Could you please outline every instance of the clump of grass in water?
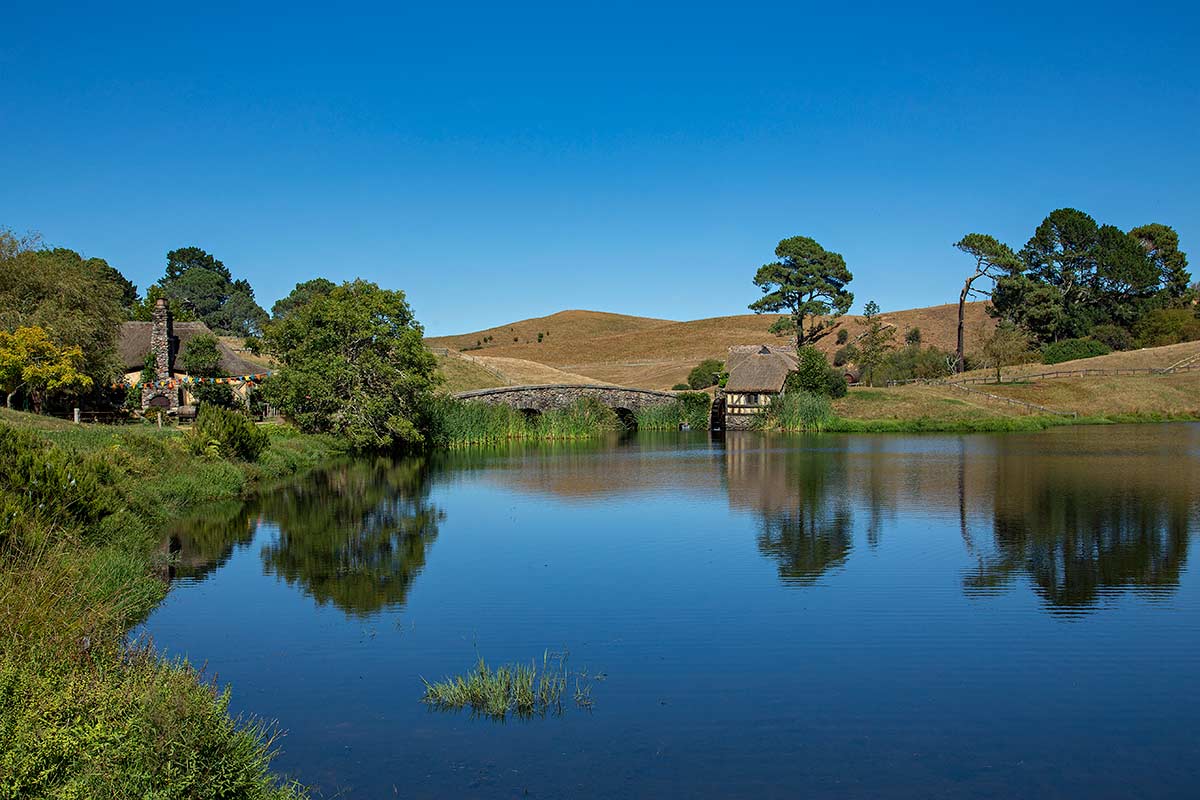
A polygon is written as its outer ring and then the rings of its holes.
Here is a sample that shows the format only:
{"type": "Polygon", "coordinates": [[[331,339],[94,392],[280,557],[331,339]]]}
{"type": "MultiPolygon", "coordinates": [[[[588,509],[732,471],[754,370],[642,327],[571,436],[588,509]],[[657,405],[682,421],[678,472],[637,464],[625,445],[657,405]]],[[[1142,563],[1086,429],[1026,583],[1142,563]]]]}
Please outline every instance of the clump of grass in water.
{"type": "Polygon", "coordinates": [[[492,669],[481,656],[472,671],[432,683],[422,678],[425,688],[422,701],[431,707],[441,710],[460,710],[468,707],[474,713],[502,721],[511,713],[524,719],[550,714],[559,715],[563,713],[569,677],[575,678],[574,701],[579,708],[590,709],[592,705],[590,679],[585,672],[572,675],[566,669],[567,653],[558,654],[544,651],[540,671],[535,660],[527,664],[508,664],[492,669]]]}

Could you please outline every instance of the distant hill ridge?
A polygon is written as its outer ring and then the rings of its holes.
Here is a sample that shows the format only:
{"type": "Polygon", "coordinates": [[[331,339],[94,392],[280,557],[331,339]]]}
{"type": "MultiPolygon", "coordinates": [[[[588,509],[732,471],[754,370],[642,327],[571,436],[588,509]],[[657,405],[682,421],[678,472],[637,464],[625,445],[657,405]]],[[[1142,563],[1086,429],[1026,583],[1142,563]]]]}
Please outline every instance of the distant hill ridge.
{"type": "MultiPolygon", "coordinates": [[[[667,388],[684,381],[691,368],[705,358],[725,359],[729,346],[784,341],[767,331],[779,316],[747,314],[683,321],[583,310],[569,310],[468,333],[427,339],[428,345],[477,356],[524,360],[609,383],[650,388],[667,388]]],[[[906,330],[919,327],[923,344],[953,350],[956,338],[957,304],[882,313],[881,318],[897,327],[897,342],[902,342],[906,330]]],[[[984,309],[985,302],[973,302],[966,307],[967,351],[977,350],[980,333],[995,325],[984,309]]],[[[854,337],[860,329],[856,316],[848,315],[840,322],[854,337]]],[[[832,334],[820,341],[819,347],[830,354],[838,347],[832,334]]]]}

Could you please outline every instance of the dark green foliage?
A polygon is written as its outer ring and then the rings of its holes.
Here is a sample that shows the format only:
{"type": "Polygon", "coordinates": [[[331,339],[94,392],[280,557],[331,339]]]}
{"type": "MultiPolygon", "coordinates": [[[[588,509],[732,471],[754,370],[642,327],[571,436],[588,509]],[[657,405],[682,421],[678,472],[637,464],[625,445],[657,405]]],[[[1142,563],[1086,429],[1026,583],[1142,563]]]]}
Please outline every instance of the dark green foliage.
{"type": "MultiPolygon", "coordinates": [[[[185,309],[217,333],[242,336],[258,335],[267,321],[267,313],[255,302],[253,289],[246,280],[233,280],[229,268],[199,247],[185,247],[167,253],[167,266],[164,277],[157,283],[158,291],[170,301],[173,312],[178,308],[185,309]]],[[[145,315],[146,311],[139,311],[139,316],[145,315]]]]}
{"type": "Polygon", "coordinates": [[[849,347],[841,347],[835,351],[832,363],[836,367],[842,367],[849,363],[853,350],[849,347]]]}
{"type": "Polygon", "coordinates": [[[685,391],[691,388],[687,383],[678,383],[672,386],[672,391],[685,391]]]}
{"type": "Polygon", "coordinates": [[[227,459],[234,458],[249,462],[255,462],[269,443],[268,434],[245,415],[216,405],[201,404],[196,419],[188,435],[188,447],[194,454],[214,454],[227,459]]]}
{"type": "Polygon", "coordinates": [[[790,373],[785,380],[784,393],[805,392],[831,397],[843,397],[847,391],[847,384],[843,373],[828,363],[823,353],[811,346],[805,346],[798,351],[798,366],[796,371],[790,373]]]}
{"type": "Polygon", "coordinates": [[[1113,350],[1119,351],[1130,350],[1133,346],[1133,337],[1129,330],[1121,326],[1110,324],[1102,324],[1092,328],[1090,334],[1091,338],[1103,343],[1113,350]]]}
{"type": "Polygon", "coordinates": [[[402,291],[383,290],[373,283],[359,280],[333,288],[328,294],[319,295],[269,326],[266,339],[268,350],[278,357],[281,367],[263,384],[264,398],[307,433],[333,433],[346,439],[357,449],[379,449],[420,445],[425,441],[422,419],[436,380],[436,358],[423,344],[421,327],[415,319],[402,291]]]}
{"type": "Polygon", "coordinates": [[[904,338],[906,345],[913,346],[919,346],[921,343],[921,332],[919,328],[914,327],[906,331],[904,338]]]}
{"type": "Polygon", "coordinates": [[[1111,352],[1111,348],[1102,342],[1089,338],[1077,338],[1064,340],[1044,345],[1041,350],[1042,363],[1047,365],[1056,364],[1068,361],[1105,355],[1111,352]]]}
{"type": "Polygon", "coordinates": [[[209,334],[202,334],[193,337],[187,342],[181,359],[184,372],[193,377],[216,377],[220,375],[220,367],[221,355],[216,337],[209,334]]]}
{"type": "Polygon", "coordinates": [[[798,236],[781,240],[775,250],[777,261],[759,267],[753,281],[765,295],[748,307],[756,313],[783,313],[787,315],[772,326],[771,330],[779,335],[794,334],[798,346],[815,342],[836,328],[838,318],[848,311],[853,301],[853,294],[846,289],[853,277],[840,253],[827,251],[811,238],[798,236]]]}
{"type": "Polygon", "coordinates": [[[716,385],[718,381],[718,376],[724,369],[724,363],[716,359],[705,359],[690,371],[687,381],[689,388],[698,390],[716,385]]]}
{"type": "Polygon", "coordinates": [[[335,288],[336,284],[326,278],[317,278],[298,283],[289,295],[277,301],[272,307],[271,312],[274,319],[279,319],[286,316],[296,309],[317,297],[327,295],[335,288]]]}
{"type": "Polygon", "coordinates": [[[889,352],[879,370],[878,379],[879,383],[917,379],[934,379],[948,376],[952,373],[957,355],[935,347],[921,348],[916,345],[909,345],[889,352]]]}
{"type": "Polygon", "coordinates": [[[1158,224],[1140,226],[1127,233],[1111,225],[1099,225],[1090,216],[1074,209],[1057,209],[1044,220],[1019,254],[1020,265],[997,280],[991,306],[997,316],[1019,324],[1041,342],[1084,337],[1097,325],[1116,325],[1127,329],[1153,310],[1181,304],[1190,278],[1185,254],[1178,249],[1178,236],[1171,228],[1158,224]]]}
{"type": "Polygon", "coordinates": [[[195,397],[199,405],[204,406],[208,405],[217,406],[228,409],[237,409],[240,405],[232,388],[229,384],[221,384],[203,383],[188,388],[195,397]]]}
{"type": "Polygon", "coordinates": [[[1192,309],[1180,308],[1176,309],[1161,309],[1150,312],[1134,326],[1133,333],[1138,347],[1150,347],[1167,345],[1190,341],[1200,340],[1200,320],[1192,309]]]}
{"type": "Polygon", "coordinates": [[[836,337],[836,343],[839,345],[844,345],[848,342],[849,336],[849,331],[844,328],[839,328],[836,337]]]}
{"type": "Polygon", "coordinates": [[[1179,249],[1179,238],[1177,232],[1169,226],[1157,223],[1132,228],[1129,234],[1140,242],[1156,272],[1163,292],[1170,301],[1177,301],[1185,298],[1188,292],[1188,284],[1191,279],[1186,254],[1179,249]]]}

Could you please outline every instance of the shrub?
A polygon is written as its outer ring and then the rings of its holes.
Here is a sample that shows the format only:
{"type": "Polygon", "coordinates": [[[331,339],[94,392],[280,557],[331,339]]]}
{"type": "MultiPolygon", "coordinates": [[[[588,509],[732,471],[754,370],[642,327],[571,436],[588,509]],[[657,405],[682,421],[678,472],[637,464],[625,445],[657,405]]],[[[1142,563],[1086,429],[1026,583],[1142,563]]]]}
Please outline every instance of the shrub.
{"type": "Polygon", "coordinates": [[[1200,340],[1200,320],[1191,309],[1180,308],[1176,309],[1159,309],[1146,314],[1134,327],[1134,334],[1138,346],[1143,347],[1161,346],[1196,340],[1200,340]]]}
{"type": "Polygon", "coordinates": [[[98,523],[118,507],[117,501],[95,464],[51,446],[33,434],[0,422],[0,546],[11,543],[21,545],[40,543],[49,535],[98,523]]]}
{"type": "Polygon", "coordinates": [[[838,331],[836,337],[836,344],[841,345],[845,345],[848,341],[849,337],[849,333],[847,329],[841,327],[838,331]]]}
{"type": "Polygon", "coordinates": [[[678,383],[672,386],[672,391],[685,391],[691,388],[687,383],[678,383]]]}
{"type": "Polygon", "coordinates": [[[1102,342],[1088,338],[1081,338],[1077,339],[1068,339],[1048,344],[1042,347],[1041,351],[1043,364],[1051,365],[1073,360],[1088,358],[1105,355],[1111,352],[1111,348],[1102,342]]]}
{"type": "Polygon", "coordinates": [[[824,355],[814,347],[809,346],[799,349],[797,370],[787,376],[784,387],[785,393],[806,392],[833,397],[840,397],[846,395],[847,387],[845,378],[841,371],[829,365],[824,355]]]}
{"type": "Polygon", "coordinates": [[[851,353],[849,347],[841,347],[835,351],[832,364],[836,367],[844,367],[850,360],[851,353]]]}
{"type": "Polygon", "coordinates": [[[1113,350],[1119,351],[1130,350],[1133,346],[1133,338],[1131,333],[1121,326],[1110,324],[1096,325],[1090,332],[1090,337],[1104,344],[1113,350]]]}
{"type": "Polygon", "coordinates": [[[930,379],[948,376],[951,372],[954,354],[932,347],[922,349],[918,346],[911,345],[891,352],[886,357],[880,368],[878,377],[884,382],[917,379],[930,379]]]}
{"type": "Polygon", "coordinates": [[[921,343],[921,332],[919,328],[915,327],[908,330],[905,334],[905,344],[912,346],[919,346],[921,343]]]}
{"type": "Polygon", "coordinates": [[[203,406],[207,405],[218,406],[228,409],[237,409],[239,405],[232,388],[229,384],[216,384],[202,383],[191,387],[190,391],[196,398],[198,405],[203,406]]]}
{"type": "Polygon", "coordinates": [[[188,437],[188,446],[193,453],[217,455],[224,458],[236,458],[249,462],[256,461],[269,442],[268,433],[243,414],[213,405],[201,405],[188,437]]]}
{"type": "Polygon", "coordinates": [[[715,359],[705,359],[692,369],[688,376],[687,383],[691,389],[703,389],[717,384],[719,375],[724,369],[724,363],[715,359]]]}

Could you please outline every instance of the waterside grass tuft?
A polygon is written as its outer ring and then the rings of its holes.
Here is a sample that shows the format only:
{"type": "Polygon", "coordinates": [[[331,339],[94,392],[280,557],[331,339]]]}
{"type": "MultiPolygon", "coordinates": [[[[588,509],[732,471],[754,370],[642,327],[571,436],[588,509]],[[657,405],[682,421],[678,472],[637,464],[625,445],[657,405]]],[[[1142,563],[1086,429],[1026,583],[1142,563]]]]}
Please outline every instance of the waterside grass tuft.
{"type": "Polygon", "coordinates": [[[432,683],[423,679],[425,690],[422,701],[431,707],[440,710],[458,710],[469,708],[474,714],[501,721],[512,715],[524,719],[549,715],[559,715],[564,711],[569,679],[574,681],[573,700],[579,708],[590,709],[592,705],[590,677],[585,673],[568,673],[567,668],[567,653],[552,653],[546,650],[539,666],[535,660],[527,664],[506,664],[492,669],[481,656],[472,669],[463,675],[450,677],[432,683]]]}

